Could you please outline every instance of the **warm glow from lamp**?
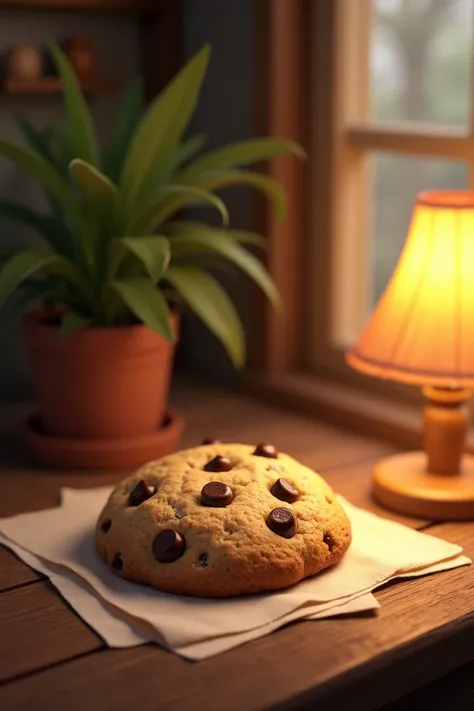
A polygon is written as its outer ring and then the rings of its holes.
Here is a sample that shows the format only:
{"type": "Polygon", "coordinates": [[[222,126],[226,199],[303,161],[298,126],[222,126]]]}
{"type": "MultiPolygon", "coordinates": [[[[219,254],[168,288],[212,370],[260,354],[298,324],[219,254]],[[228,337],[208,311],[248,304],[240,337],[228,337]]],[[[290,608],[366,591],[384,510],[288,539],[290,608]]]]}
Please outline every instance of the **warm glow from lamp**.
{"type": "Polygon", "coordinates": [[[468,423],[468,412],[463,403],[471,393],[461,389],[474,385],[474,191],[435,191],[420,194],[416,201],[406,242],[393,275],[373,314],[346,358],[351,366],[370,375],[423,386],[430,403],[425,410],[424,431],[426,456],[421,453],[397,456],[381,462],[375,473],[375,492],[378,498],[389,506],[417,515],[445,518],[474,518],[474,460],[466,456],[461,460],[462,451],[468,423]]]}

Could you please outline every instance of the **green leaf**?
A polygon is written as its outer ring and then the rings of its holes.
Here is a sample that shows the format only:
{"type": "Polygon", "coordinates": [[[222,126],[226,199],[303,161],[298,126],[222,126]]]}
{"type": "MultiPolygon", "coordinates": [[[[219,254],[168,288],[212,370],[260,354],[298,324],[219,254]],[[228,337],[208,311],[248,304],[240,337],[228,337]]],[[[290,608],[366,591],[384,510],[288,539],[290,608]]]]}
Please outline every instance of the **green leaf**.
{"type": "Polygon", "coordinates": [[[74,159],[75,155],[70,125],[66,122],[60,122],[52,127],[50,140],[52,151],[54,155],[54,163],[58,170],[64,177],[69,178],[69,163],[74,159]]]}
{"type": "Polygon", "coordinates": [[[204,271],[191,266],[172,267],[167,270],[166,278],[193,311],[219,339],[226,349],[234,365],[239,368],[243,366],[245,358],[245,345],[243,328],[239,317],[235,308],[224,290],[216,280],[204,271]]]}
{"type": "Polygon", "coordinates": [[[256,247],[264,251],[268,249],[267,240],[263,236],[257,233],[250,232],[241,230],[228,230],[229,236],[233,237],[239,243],[256,247]]]}
{"type": "Polygon", "coordinates": [[[210,57],[210,48],[207,44],[203,49],[194,56],[181,70],[153,102],[145,114],[137,130],[127,153],[122,174],[121,187],[128,205],[133,205],[139,195],[144,193],[152,185],[160,166],[164,161],[172,146],[176,145],[184,132],[195,108],[210,57]]]}
{"type": "MultiPolygon", "coordinates": [[[[257,247],[263,250],[267,250],[267,240],[260,234],[243,230],[235,229],[226,229],[225,233],[236,241],[242,244],[246,244],[257,247]]],[[[181,232],[193,232],[197,230],[203,230],[208,231],[214,229],[208,226],[206,223],[188,220],[181,220],[183,221],[174,220],[167,228],[170,235],[178,234],[181,232]]]]}
{"type": "Polygon", "coordinates": [[[47,161],[54,164],[54,156],[48,143],[45,133],[35,128],[33,124],[25,117],[21,115],[16,115],[16,122],[25,142],[30,149],[38,153],[47,161]]]}
{"type": "Polygon", "coordinates": [[[169,342],[174,342],[175,338],[171,327],[170,314],[165,298],[149,278],[142,277],[114,281],[110,283],[111,288],[115,291],[124,303],[140,321],[147,325],[169,342]]]}
{"type": "Polygon", "coordinates": [[[220,212],[224,225],[228,224],[229,220],[228,211],[222,199],[201,187],[178,185],[169,185],[159,190],[156,199],[136,216],[128,227],[127,231],[133,233],[151,233],[156,229],[173,214],[185,206],[206,203],[214,207],[220,212]]]}
{"type": "Polygon", "coordinates": [[[306,153],[295,141],[271,138],[262,138],[231,144],[208,153],[197,160],[186,169],[182,177],[183,181],[209,170],[218,170],[243,166],[268,159],[278,155],[290,154],[302,159],[306,157],[306,153]]]}
{"type": "Polygon", "coordinates": [[[77,78],[66,56],[56,43],[49,43],[49,49],[62,83],[62,90],[64,103],[73,140],[75,152],[75,157],[80,158],[97,167],[99,162],[98,144],[93,121],[85,99],[80,89],[77,78]]]}
{"type": "Polygon", "coordinates": [[[177,149],[173,161],[173,169],[174,169],[181,165],[191,158],[198,152],[200,151],[207,141],[207,135],[199,134],[180,144],[177,149]]]}
{"type": "Polygon", "coordinates": [[[67,214],[75,224],[81,224],[82,220],[77,205],[66,184],[63,178],[57,170],[37,153],[29,149],[4,141],[0,140],[0,154],[19,165],[45,186],[56,200],[60,203],[67,214]]]}
{"type": "Polygon", "coordinates": [[[119,200],[119,193],[117,188],[109,178],[90,164],[80,159],[75,159],[70,164],[69,169],[70,175],[74,182],[78,185],[87,209],[93,220],[99,223],[100,227],[106,230],[109,235],[114,232],[116,211],[119,200]]]}
{"type": "Polygon", "coordinates": [[[124,251],[128,251],[135,255],[144,265],[153,283],[156,284],[164,274],[168,266],[170,259],[170,248],[168,239],[165,237],[153,235],[141,237],[123,237],[116,241],[115,250],[115,254],[118,255],[118,263],[112,273],[112,278],[114,277],[124,251]]]}
{"type": "Polygon", "coordinates": [[[108,212],[112,210],[116,207],[119,197],[119,193],[117,188],[109,178],[90,164],[80,159],[74,159],[70,164],[69,169],[70,175],[79,188],[86,204],[92,213],[97,217],[104,211],[108,212]]]}
{"type": "Polygon", "coordinates": [[[105,175],[88,163],[79,159],[75,159],[70,163],[69,170],[71,178],[79,188],[88,218],[90,222],[90,227],[85,229],[81,234],[84,253],[89,264],[94,264],[96,259],[101,259],[105,251],[104,246],[114,234],[116,226],[116,220],[119,201],[118,189],[105,175]]]}
{"type": "Polygon", "coordinates": [[[125,157],[132,139],[139,124],[142,110],[143,100],[143,84],[141,79],[137,79],[131,85],[126,92],[113,129],[109,145],[105,156],[104,165],[104,172],[113,182],[118,183],[121,175],[125,157]]]}
{"type": "Polygon", "coordinates": [[[42,236],[49,240],[47,231],[49,223],[48,217],[39,213],[31,208],[15,203],[8,201],[0,201],[0,217],[5,217],[5,218],[22,222],[37,231],[42,236]]]}
{"type": "Polygon", "coordinates": [[[77,331],[92,326],[92,320],[83,317],[71,311],[64,315],[61,321],[60,332],[60,336],[66,337],[77,331]]]}
{"type": "Polygon", "coordinates": [[[0,304],[3,304],[6,299],[12,294],[15,289],[31,275],[39,271],[60,274],[77,285],[81,285],[81,278],[74,266],[62,257],[37,249],[27,249],[17,253],[9,259],[0,271],[0,304]]]}
{"type": "Polygon", "coordinates": [[[284,190],[277,181],[269,177],[253,171],[240,171],[234,170],[203,174],[195,183],[205,190],[214,191],[233,186],[240,185],[255,188],[262,192],[270,201],[274,207],[277,218],[281,219],[284,217],[286,209],[286,198],[284,190]]]}
{"type": "Polygon", "coordinates": [[[170,241],[172,255],[186,254],[189,250],[194,251],[210,250],[221,255],[236,265],[250,277],[261,289],[274,306],[281,307],[281,301],[275,285],[267,271],[258,259],[242,247],[229,236],[226,231],[209,228],[191,229],[173,237],[170,241]]]}

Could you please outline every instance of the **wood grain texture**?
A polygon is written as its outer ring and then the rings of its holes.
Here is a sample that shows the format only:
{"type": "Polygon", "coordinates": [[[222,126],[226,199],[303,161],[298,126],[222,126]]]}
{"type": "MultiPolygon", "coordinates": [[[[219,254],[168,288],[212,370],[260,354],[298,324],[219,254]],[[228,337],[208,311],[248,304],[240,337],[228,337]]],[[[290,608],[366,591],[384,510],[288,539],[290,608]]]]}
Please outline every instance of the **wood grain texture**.
{"type": "MultiPolygon", "coordinates": [[[[266,709],[310,709],[315,703],[326,710],[349,711],[355,708],[376,709],[474,658],[471,640],[474,633],[474,614],[472,610],[474,567],[469,567],[388,586],[376,595],[382,605],[380,615],[299,623],[215,658],[194,664],[151,646],[130,650],[95,653],[9,684],[0,691],[0,707],[15,711],[26,711],[31,700],[50,710],[124,711],[137,706],[140,710],[195,711],[262,711],[266,709]]],[[[433,534],[464,543],[468,554],[474,555],[474,524],[444,524],[433,528],[433,534]]]]}
{"type": "MultiPolygon", "coordinates": [[[[289,415],[283,411],[253,400],[223,391],[211,391],[207,388],[186,383],[174,389],[173,402],[186,413],[188,423],[182,444],[184,448],[199,445],[204,437],[210,436],[227,441],[254,443],[268,441],[321,472],[345,463],[383,456],[392,450],[382,444],[349,434],[345,435],[342,444],[340,431],[316,422],[307,416],[289,415]]],[[[33,405],[25,404],[0,409],[0,431],[5,423],[4,435],[0,437],[2,460],[0,467],[0,484],[3,494],[0,498],[0,516],[7,516],[30,510],[39,510],[59,504],[59,491],[62,486],[81,488],[115,484],[127,475],[127,471],[96,472],[92,471],[72,471],[39,469],[27,458],[22,440],[21,427],[33,405]]]]}
{"type": "MultiPolygon", "coordinates": [[[[285,308],[279,314],[267,303],[264,307],[264,338],[261,343],[263,354],[253,354],[254,359],[263,362],[264,366],[273,372],[284,372],[298,365],[303,311],[301,276],[303,261],[302,253],[303,217],[303,162],[290,156],[278,156],[269,163],[267,174],[279,182],[285,191],[288,203],[287,214],[283,220],[278,220],[267,203],[263,209],[262,232],[268,239],[268,268],[279,289],[285,308]]],[[[303,136],[303,66],[304,0],[260,0],[255,3],[256,21],[255,60],[256,128],[257,135],[292,139],[301,143],[303,136]]]]}
{"type": "Polygon", "coordinates": [[[37,573],[27,566],[9,550],[0,545],[0,592],[13,587],[41,579],[45,577],[37,573]]]}
{"type": "Polygon", "coordinates": [[[8,591],[0,595],[0,625],[1,633],[0,656],[0,681],[4,681],[73,657],[103,647],[103,643],[58,596],[49,582],[38,582],[32,585],[8,591]]]}
{"type": "MultiPolygon", "coordinates": [[[[24,80],[13,77],[8,77],[3,80],[0,92],[3,94],[16,95],[55,94],[59,94],[62,90],[61,80],[57,77],[40,77],[36,79],[28,80],[24,80]]],[[[90,79],[81,80],[80,85],[83,92],[87,94],[96,94],[107,93],[115,91],[120,87],[117,81],[98,78],[92,78],[90,79]]]]}
{"type": "MultiPolygon", "coordinates": [[[[10,711],[30,711],[32,706],[53,711],[125,711],[137,707],[142,711],[238,711],[322,708],[330,710],[376,709],[465,664],[473,658],[474,617],[473,612],[474,566],[390,585],[376,593],[382,607],[379,614],[290,625],[276,633],[206,661],[193,664],[154,646],[120,650],[105,650],[100,640],[70,609],[46,582],[36,582],[0,594],[0,670],[6,684],[0,689],[0,708],[10,711]]],[[[391,451],[390,447],[235,394],[186,383],[174,390],[173,401],[187,413],[189,423],[183,446],[197,444],[206,435],[228,440],[254,442],[266,439],[324,474],[336,490],[356,504],[388,516],[370,500],[370,470],[377,458],[391,451]]],[[[60,485],[93,486],[122,479],[124,472],[88,473],[42,471],[24,463],[21,441],[13,437],[29,406],[5,409],[0,421],[5,449],[0,449],[5,464],[0,470],[0,509],[11,512],[56,505],[60,485]]],[[[474,523],[433,525],[429,532],[464,546],[468,554],[474,557],[474,523]]],[[[28,569],[20,564],[7,579],[25,581],[28,569]]],[[[393,517],[415,527],[425,526],[425,520],[393,517]]]]}

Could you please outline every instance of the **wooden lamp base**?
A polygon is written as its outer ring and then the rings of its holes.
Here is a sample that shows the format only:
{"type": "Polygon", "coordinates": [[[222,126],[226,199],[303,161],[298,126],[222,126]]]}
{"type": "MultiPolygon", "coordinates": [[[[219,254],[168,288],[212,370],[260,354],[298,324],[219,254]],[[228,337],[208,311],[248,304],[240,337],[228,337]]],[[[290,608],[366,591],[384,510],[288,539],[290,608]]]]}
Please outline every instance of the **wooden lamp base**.
{"type": "Polygon", "coordinates": [[[412,452],[393,456],[383,460],[377,464],[374,471],[373,486],[374,497],[387,507],[417,517],[441,520],[461,520],[474,519],[474,456],[463,454],[469,422],[469,410],[466,403],[472,393],[468,389],[425,386],[422,390],[428,401],[424,409],[423,428],[424,452],[412,452]]]}
{"type": "Polygon", "coordinates": [[[380,461],[374,469],[373,486],[374,498],[388,508],[416,517],[439,520],[465,520],[474,519],[474,456],[466,455],[462,458],[461,473],[450,475],[431,473],[427,470],[427,458],[425,452],[410,452],[393,456],[380,461]]]}

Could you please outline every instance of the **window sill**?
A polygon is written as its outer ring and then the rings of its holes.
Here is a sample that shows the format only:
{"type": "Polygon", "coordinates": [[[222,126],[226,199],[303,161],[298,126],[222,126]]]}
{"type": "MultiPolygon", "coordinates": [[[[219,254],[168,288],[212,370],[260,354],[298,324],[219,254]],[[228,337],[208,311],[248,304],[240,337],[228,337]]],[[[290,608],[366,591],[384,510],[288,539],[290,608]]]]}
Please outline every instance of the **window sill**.
{"type": "MultiPolygon", "coordinates": [[[[250,394],[255,395],[273,404],[304,413],[337,426],[354,431],[368,437],[384,440],[401,448],[416,449],[421,447],[421,434],[422,412],[421,408],[411,404],[407,404],[384,397],[376,396],[361,389],[303,373],[274,375],[262,372],[249,372],[244,376],[243,386],[250,394]]],[[[474,452],[474,434],[471,430],[467,448],[470,453],[474,452]]]]}

